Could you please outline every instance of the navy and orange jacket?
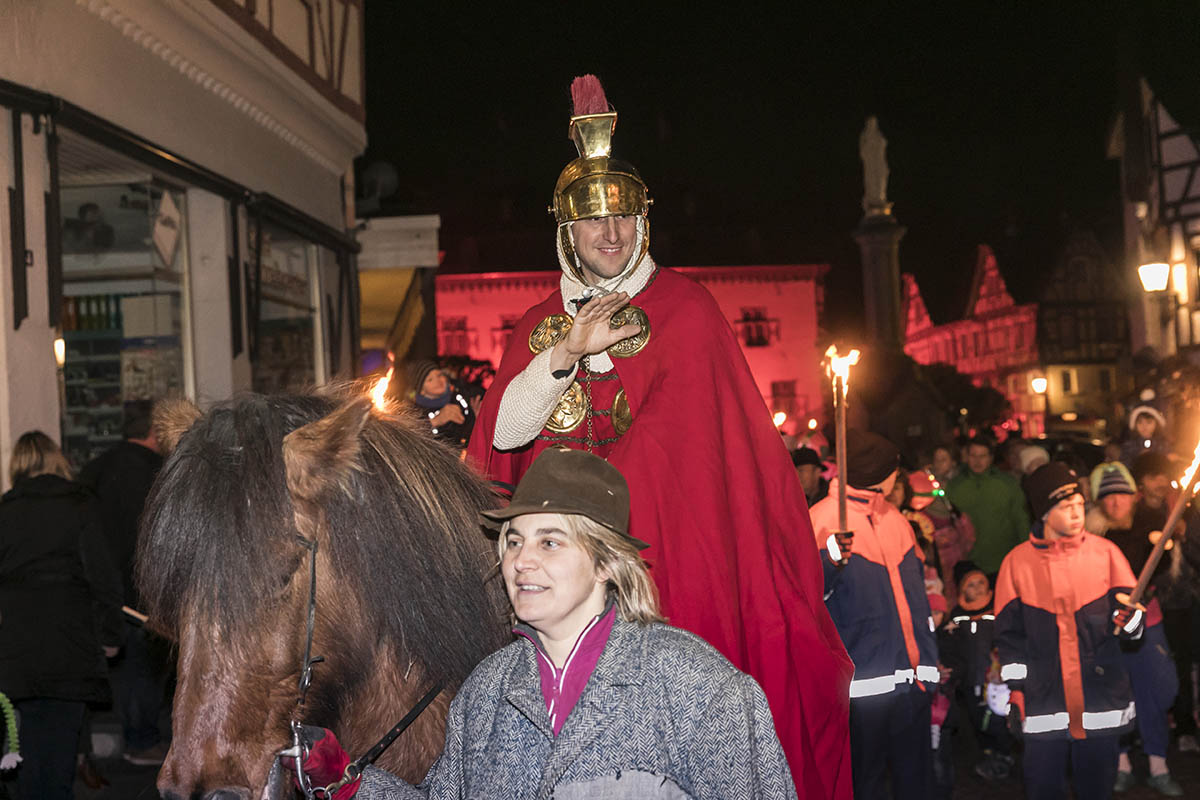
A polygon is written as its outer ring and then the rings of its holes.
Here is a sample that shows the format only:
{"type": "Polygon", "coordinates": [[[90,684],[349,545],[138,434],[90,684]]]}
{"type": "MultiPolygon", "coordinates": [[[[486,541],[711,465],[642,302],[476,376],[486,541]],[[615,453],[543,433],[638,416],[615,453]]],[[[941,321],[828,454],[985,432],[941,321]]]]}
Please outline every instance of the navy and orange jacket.
{"type": "Polygon", "coordinates": [[[886,501],[879,492],[847,488],[847,525],[854,535],[849,563],[840,569],[833,563],[825,544],[838,525],[837,480],[831,482],[829,495],[811,508],[810,516],[824,568],[826,605],[854,665],[854,677],[850,686],[850,698],[890,693],[921,680],[935,686],[939,680],[936,638],[924,581],[924,564],[911,526],[898,509],[886,501]]]}
{"type": "Polygon", "coordinates": [[[1013,691],[1024,692],[1024,734],[1059,739],[1118,734],[1132,728],[1135,712],[1131,689],[1111,616],[1118,607],[1116,592],[1129,592],[1136,581],[1124,555],[1115,544],[1104,538],[1084,532],[1075,537],[1051,541],[1037,535],[1013,549],[1003,561],[997,581],[995,631],[1002,677],[1013,691]]]}

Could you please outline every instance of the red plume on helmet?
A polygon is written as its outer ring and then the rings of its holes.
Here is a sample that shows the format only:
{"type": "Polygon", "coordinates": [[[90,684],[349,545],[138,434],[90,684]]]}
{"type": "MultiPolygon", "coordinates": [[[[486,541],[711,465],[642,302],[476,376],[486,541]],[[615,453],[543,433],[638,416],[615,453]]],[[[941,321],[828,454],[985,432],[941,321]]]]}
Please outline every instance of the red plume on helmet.
{"type": "Polygon", "coordinates": [[[571,92],[573,104],[573,116],[577,116],[604,113],[609,111],[609,105],[602,85],[596,75],[588,74],[574,78],[571,87],[571,92]]]}

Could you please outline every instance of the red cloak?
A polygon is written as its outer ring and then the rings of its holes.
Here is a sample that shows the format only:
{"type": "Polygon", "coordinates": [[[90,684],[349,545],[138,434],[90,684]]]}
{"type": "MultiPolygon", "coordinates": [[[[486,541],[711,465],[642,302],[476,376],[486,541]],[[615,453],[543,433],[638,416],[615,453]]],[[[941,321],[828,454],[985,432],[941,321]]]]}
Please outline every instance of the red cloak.
{"type": "MultiPolygon", "coordinates": [[[[651,544],[643,553],[659,588],[663,612],[670,623],[700,635],[763,686],[801,798],[852,798],[848,725],[851,664],[824,604],[822,572],[802,488],[729,325],[708,291],[680,273],[661,267],[632,302],[644,309],[652,327],[649,341],[640,354],[612,359],[631,408],[633,423],[608,456],[628,481],[631,495],[631,534],[651,544]]],[[[563,308],[557,291],[525,314],[514,330],[495,379],[481,408],[467,453],[490,479],[515,485],[538,453],[551,443],[540,439],[510,452],[491,447],[500,399],[509,382],[530,363],[529,334],[539,321],[563,308]]]]}

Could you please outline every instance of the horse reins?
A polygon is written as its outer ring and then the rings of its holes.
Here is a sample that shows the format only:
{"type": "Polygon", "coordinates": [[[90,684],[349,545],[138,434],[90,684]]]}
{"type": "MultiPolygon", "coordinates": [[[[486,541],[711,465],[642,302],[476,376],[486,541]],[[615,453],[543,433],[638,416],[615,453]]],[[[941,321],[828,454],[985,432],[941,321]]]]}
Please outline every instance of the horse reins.
{"type": "Polygon", "coordinates": [[[307,692],[312,682],[313,666],[323,661],[324,657],[312,655],[316,605],[316,562],[318,541],[297,534],[298,541],[309,551],[310,569],[310,580],[306,627],[305,647],[298,686],[298,697],[290,722],[293,746],[277,755],[293,758],[298,786],[307,800],[318,800],[332,797],[337,790],[359,778],[366,766],[374,762],[421,714],[443,689],[441,683],[435,683],[393,727],[362,756],[348,764],[339,780],[324,787],[313,787],[311,780],[303,770],[303,762],[307,757],[308,748],[304,746],[300,716],[305,704],[307,692]]]}

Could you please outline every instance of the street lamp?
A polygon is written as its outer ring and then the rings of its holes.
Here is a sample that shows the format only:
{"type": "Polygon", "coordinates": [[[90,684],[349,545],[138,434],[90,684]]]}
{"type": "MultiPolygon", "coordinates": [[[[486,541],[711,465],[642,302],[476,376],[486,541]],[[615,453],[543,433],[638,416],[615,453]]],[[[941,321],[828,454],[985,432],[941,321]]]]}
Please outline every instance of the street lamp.
{"type": "Polygon", "coordinates": [[[1042,422],[1042,428],[1041,432],[1044,436],[1047,432],[1049,418],[1049,408],[1048,379],[1043,376],[1038,376],[1031,379],[1030,385],[1034,393],[1041,395],[1043,399],[1042,422]]]}
{"type": "Polygon", "coordinates": [[[1168,322],[1173,322],[1175,352],[1178,354],[1180,343],[1177,314],[1179,299],[1176,293],[1167,291],[1171,273],[1171,266],[1165,262],[1155,261],[1142,264],[1138,268],[1139,279],[1145,292],[1157,298],[1160,309],[1160,331],[1164,329],[1168,322]]]}
{"type": "Polygon", "coordinates": [[[1138,269],[1139,277],[1145,292],[1149,293],[1166,291],[1170,274],[1170,265],[1164,262],[1151,262],[1140,265],[1138,269]]]}

